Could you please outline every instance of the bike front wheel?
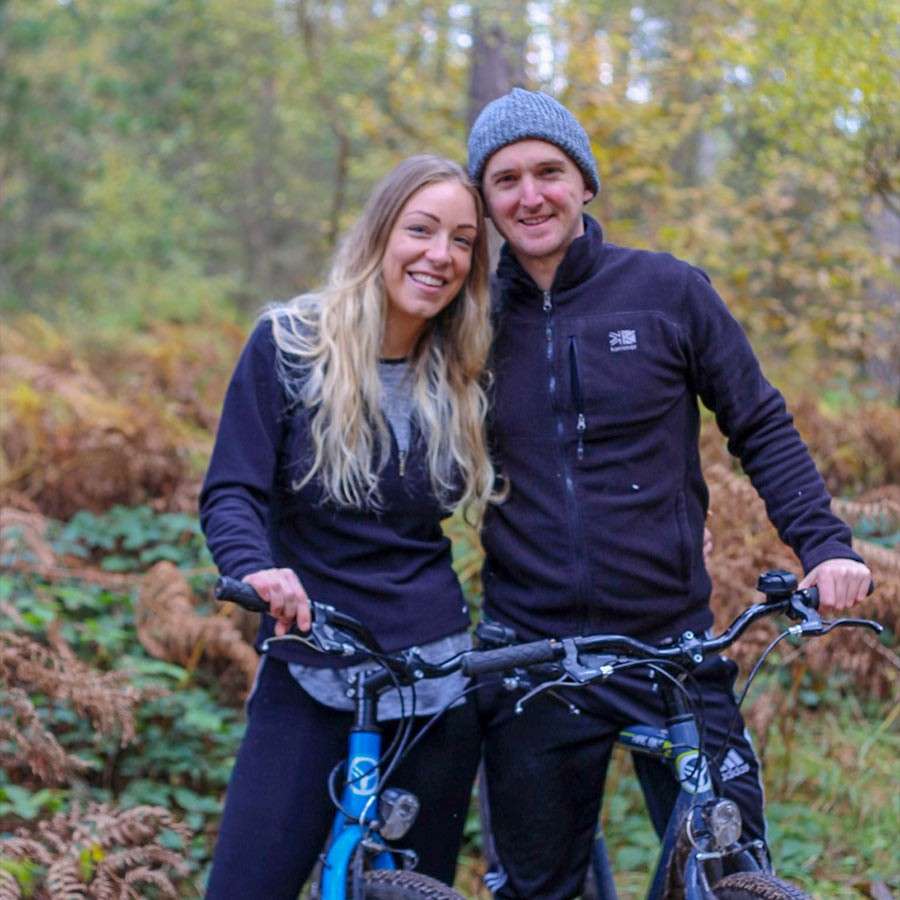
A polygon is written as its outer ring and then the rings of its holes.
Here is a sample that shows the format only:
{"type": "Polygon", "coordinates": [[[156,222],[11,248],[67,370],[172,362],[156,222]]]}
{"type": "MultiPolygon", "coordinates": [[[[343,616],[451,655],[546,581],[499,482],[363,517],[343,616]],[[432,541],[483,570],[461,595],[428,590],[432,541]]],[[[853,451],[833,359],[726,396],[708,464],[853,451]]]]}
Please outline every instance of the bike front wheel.
{"type": "Polygon", "coordinates": [[[460,894],[443,883],[417,872],[405,870],[370,870],[365,873],[365,900],[465,900],[460,894]]]}
{"type": "Polygon", "coordinates": [[[811,900],[808,894],[799,888],[784,881],[773,875],[761,872],[738,872],[726,876],[717,882],[714,888],[714,896],[719,900],[811,900]]]}

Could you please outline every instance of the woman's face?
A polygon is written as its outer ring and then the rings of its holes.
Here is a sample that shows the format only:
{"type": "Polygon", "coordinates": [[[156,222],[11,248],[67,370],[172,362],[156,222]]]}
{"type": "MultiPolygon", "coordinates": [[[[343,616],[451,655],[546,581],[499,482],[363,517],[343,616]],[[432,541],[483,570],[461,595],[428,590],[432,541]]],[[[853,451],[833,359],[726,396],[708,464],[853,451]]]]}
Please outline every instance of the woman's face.
{"type": "Polygon", "coordinates": [[[384,357],[401,357],[409,354],[427,322],[443,310],[459,293],[470,271],[478,224],[475,202],[468,190],[457,181],[445,181],[423,187],[411,196],[401,211],[390,233],[382,263],[382,271],[388,304],[383,352],[384,357]]]}

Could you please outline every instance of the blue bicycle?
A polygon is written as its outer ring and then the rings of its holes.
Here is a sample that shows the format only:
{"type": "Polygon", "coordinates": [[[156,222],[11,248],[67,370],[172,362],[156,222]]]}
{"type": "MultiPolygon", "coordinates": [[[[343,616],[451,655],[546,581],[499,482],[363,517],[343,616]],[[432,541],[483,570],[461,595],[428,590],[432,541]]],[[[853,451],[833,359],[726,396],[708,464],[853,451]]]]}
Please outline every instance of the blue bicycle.
{"type": "MultiPolygon", "coordinates": [[[[344,764],[332,772],[328,787],[336,812],[328,845],[313,885],[314,900],[463,900],[460,894],[444,884],[413,870],[417,860],[413,851],[389,846],[386,841],[400,840],[409,831],[419,811],[419,801],[410,791],[382,787],[395,763],[412,746],[409,721],[389,763],[382,749],[381,731],[376,721],[379,696],[394,687],[412,685],[426,677],[439,677],[461,667],[461,657],[437,666],[420,659],[414,649],[398,654],[386,654],[362,623],[321,602],[311,603],[312,627],[307,635],[290,634],[267,642],[299,641],[320,652],[341,657],[362,655],[373,660],[373,669],[359,674],[353,687],[355,711],[344,764]]],[[[267,612],[267,605],[249,584],[229,578],[219,578],[214,589],[217,600],[229,600],[255,612],[267,612]]]]}
{"type": "MultiPolygon", "coordinates": [[[[764,660],[780,641],[789,636],[808,638],[824,635],[836,627],[867,627],[880,634],[882,626],[871,620],[848,618],[824,621],[819,616],[817,589],[798,590],[795,576],[785,571],[764,572],[757,583],[766,600],[745,609],[720,636],[702,637],[686,631],[674,645],[652,646],[625,636],[599,635],[513,644],[474,653],[462,669],[473,674],[504,673],[509,690],[527,689],[517,708],[541,693],[600,682],[639,662],[652,667],[660,677],[656,680],[668,713],[666,729],[637,724],[621,730],[617,742],[639,757],[652,758],[670,768],[680,788],[662,837],[660,853],[647,896],[649,900],[810,900],[803,891],[775,876],[763,841],[741,842],[742,819],[737,804],[716,794],[702,740],[703,727],[685,686],[691,671],[707,657],[729,648],[756,619],[785,613],[794,623],[770,642],[751,672],[741,700],[764,660]],[[537,685],[531,685],[530,673],[545,676],[537,685]]],[[[581,900],[615,900],[617,895],[602,834],[598,828],[587,882],[581,900]]],[[[653,767],[637,766],[648,799],[653,797],[653,767]]],[[[502,627],[489,635],[495,645],[503,643],[502,627]]]]}

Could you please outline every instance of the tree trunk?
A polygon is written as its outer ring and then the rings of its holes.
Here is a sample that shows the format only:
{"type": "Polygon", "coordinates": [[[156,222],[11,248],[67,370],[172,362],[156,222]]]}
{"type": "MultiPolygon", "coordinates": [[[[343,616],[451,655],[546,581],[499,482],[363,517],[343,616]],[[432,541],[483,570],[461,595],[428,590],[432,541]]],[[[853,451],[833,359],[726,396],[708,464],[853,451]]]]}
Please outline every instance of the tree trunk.
{"type": "Polygon", "coordinates": [[[513,87],[525,85],[525,51],[528,33],[523,30],[519,36],[512,36],[502,25],[495,22],[488,25],[483,23],[479,11],[475,8],[472,19],[472,35],[471,62],[467,124],[469,129],[481,111],[490,101],[506,93],[513,87]]]}
{"type": "MultiPolygon", "coordinates": [[[[524,29],[514,38],[501,23],[484,24],[478,10],[474,8],[472,16],[472,44],[467,119],[467,130],[471,127],[481,110],[490,102],[508,92],[513,86],[525,86],[525,52],[528,32],[524,29]]],[[[488,241],[491,269],[495,268],[503,239],[493,226],[489,224],[488,241]]]]}

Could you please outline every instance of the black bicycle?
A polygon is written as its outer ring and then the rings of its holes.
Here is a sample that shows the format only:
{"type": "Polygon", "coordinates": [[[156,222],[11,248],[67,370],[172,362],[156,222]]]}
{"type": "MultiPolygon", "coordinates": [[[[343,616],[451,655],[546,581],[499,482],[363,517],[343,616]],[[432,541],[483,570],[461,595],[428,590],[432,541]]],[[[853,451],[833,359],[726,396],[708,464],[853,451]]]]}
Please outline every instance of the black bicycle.
{"type": "MultiPolygon", "coordinates": [[[[647,895],[648,900],[674,897],[698,900],[810,900],[804,891],[776,877],[763,841],[741,842],[742,820],[736,803],[717,795],[710,773],[710,761],[704,748],[702,712],[695,707],[688,689],[691,673],[707,656],[718,654],[736,642],[752,623],[764,617],[784,614],[793,622],[768,645],[751,671],[738,702],[738,709],[761,665],[778,644],[789,636],[808,638],[821,636],[838,627],[866,627],[880,634],[882,626],[871,620],[848,618],[825,621],[819,617],[817,589],[798,590],[795,576],[785,571],[771,571],[759,576],[758,588],[766,598],[745,610],[720,634],[705,638],[687,630],[674,645],[652,646],[625,636],[599,635],[507,645],[472,655],[463,670],[475,674],[504,672],[509,690],[526,690],[516,709],[541,693],[602,682],[637,664],[653,668],[668,717],[664,729],[637,722],[621,730],[616,741],[633,753],[660,760],[674,774],[680,788],[662,837],[659,856],[647,895]],[[538,671],[543,679],[532,686],[531,676],[538,671]]],[[[583,900],[616,900],[617,894],[602,832],[597,828],[583,900]]],[[[642,767],[642,786],[652,791],[653,767],[642,767]]],[[[502,629],[493,629],[490,636],[495,645],[503,641],[502,629]]],[[[489,815],[483,803],[482,820],[489,823],[489,815]]],[[[492,856],[492,841],[487,840],[487,856],[492,856]]]]}

